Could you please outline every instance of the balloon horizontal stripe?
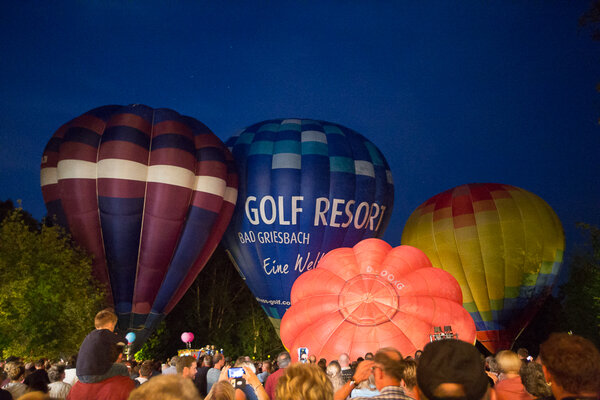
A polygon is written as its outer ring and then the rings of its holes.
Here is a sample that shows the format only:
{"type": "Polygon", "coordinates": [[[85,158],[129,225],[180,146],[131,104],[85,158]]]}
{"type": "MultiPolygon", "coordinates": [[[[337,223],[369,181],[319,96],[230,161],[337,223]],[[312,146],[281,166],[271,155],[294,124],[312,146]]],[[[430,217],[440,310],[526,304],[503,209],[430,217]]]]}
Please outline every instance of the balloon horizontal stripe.
{"type": "Polygon", "coordinates": [[[96,179],[97,173],[96,167],[96,163],[87,161],[67,159],[59,161],[57,168],[57,178],[59,181],[63,179],[96,179]]]}
{"type": "Polygon", "coordinates": [[[272,165],[272,169],[278,169],[287,168],[296,169],[300,170],[302,166],[301,163],[301,157],[299,154],[291,153],[279,153],[273,154],[272,165]]]}
{"type": "Polygon", "coordinates": [[[308,142],[318,142],[326,144],[328,143],[326,135],[322,132],[313,130],[307,130],[302,132],[301,136],[301,140],[303,143],[308,142]]]}
{"type": "Polygon", "coordinates": [[[354,161],[355,167],[355,173],[358,175],[363,175],[375,178],[375,173],[374,169],[373,164],[367,161],[357,160],[354,161]]]}
{"type": "Polygon", "coordinates": [[[148,149],[150,145],[150,139],[149,135],[145,132],[139,130],[128,126],[114,126],[105,130],[102,136],[102,143],[113,141],[118,141],[129,142],[137,145],[143,149],[148,149]]]}
{"type": "Polygon", "coordinates": [[[330,172],[343,172],[350,173],[354,174],[355,170],[354,169],[355,165],[353,160],[347,157],[339,157],[335,156],[330,158],[330,172]]]}
{"type": "Polygon", "coordinates": [[[98,152],[97,157],[98,161],[106,159],[121,159],[139,163],[144,165],[148,164],[150,152],[144,148],[141,148],[136,144],[126,141],[111,141],[109,142],[103,142],[98,152]]]}
{"type": "Polygon", "coordinates": [[[237,188],[231,187],[227,187],[223,199],[228,202],[234,205],[236,204],[237,200],[238,192],[237,188]]]}
{"type": "Polygon", "coordinates": [[[64,142],[75,142],[84,144],[93,147],[98,147],[101,135],[89,129],[81,127],[73,127],[68,129],[64,136],[64,142]]]}
{"type": "Polygon", "coordinates": [[[326,143],[319,142],[313,141],[302,141],[302,149],[301,151],[303,155],[317,155],[328,156],[328,148],[326,143]]]}
{"type": "Polygon", "coordinates": [[[49,185],[56,184],[58,183],[57,168],[53,167],[55,168],[42,168],[40,172],[40,176],[41,186],[43,187],[49,185]]]}

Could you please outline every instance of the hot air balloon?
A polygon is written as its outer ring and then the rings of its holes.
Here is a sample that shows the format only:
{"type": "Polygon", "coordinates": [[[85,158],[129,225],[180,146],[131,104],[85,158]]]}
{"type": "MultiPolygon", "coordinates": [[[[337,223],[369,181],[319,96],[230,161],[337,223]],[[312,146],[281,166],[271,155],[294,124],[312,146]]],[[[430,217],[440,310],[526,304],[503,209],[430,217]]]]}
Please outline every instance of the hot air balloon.
{"type": "Polygon", "coordinates": [[[505,184],[484,183],[463,185],[438,194],[419,206],[408,219],[402,235],[402,243],[417,247],[425,252],[434,266],[450,272],[458,281],[462,289],[465,307],[471,314],[476,323],[478,340],[493,353],[502,348],[509,348],[531,319],[543,301],[550,292],[562,262],[565,243],[562,226],[557,216],[548,204],[537,196],[525,190],[505,184]]]}
{"type": "Polygon", "coordinates": [[[57,130],[46,146],[41,165],[41,186],[48,212],[69,229],[75,241],[94,255],[93,270],[95,277],[107,286],[109,298],[119,318],[119,329],[136,331],[138,347],[165,315],[174,307],[213,253],[232,215],[237,197],[237,177],[231,154],[220,140],[201,122],[168,109],[155,109],[142,105],[119,106],[113,105],[94,109],[70,121],[57,130]]]}
{"type": "Polygon", "coordinates": [[[277,119],[258,123],[247,128],[226,142],[234,155],[240,178],[238,203],[231,223],[224,237],[224,244],[238,270],[278,331],[280,319],[291,303],[289,296],[293,282],[302,273],[315,267],[318,261],[328,251],[341,246],[352,246],[362,239],[382,236],[391,215],[394,189],[390,170],[384,157],[374,144],[355,131],[334,123],[303,119],[277,119]]]}
{"type": "Polygon", "coordinates": [[[396,347],[403,354],[412,354],[434,338],[438,329],[445,333],[471,343],[475,341],[475,325],[470,315],[462,306],[462,296],[459,284],[449,273],[432,267],[431,263],[423,252],[411,246],[401,246],[394,248],[380,239],[365,239],[352,248],[340,248],[330,251],[319,263],[318,267],[300,276],[293,285],[291,296],[291,306],[284,316],[281,325],[281,340],[296,358],[298,347],[307,347],[312,354],[328,359],[337,359],[341,353],[348,353],[352,359],[388,346],[396,347]]]}

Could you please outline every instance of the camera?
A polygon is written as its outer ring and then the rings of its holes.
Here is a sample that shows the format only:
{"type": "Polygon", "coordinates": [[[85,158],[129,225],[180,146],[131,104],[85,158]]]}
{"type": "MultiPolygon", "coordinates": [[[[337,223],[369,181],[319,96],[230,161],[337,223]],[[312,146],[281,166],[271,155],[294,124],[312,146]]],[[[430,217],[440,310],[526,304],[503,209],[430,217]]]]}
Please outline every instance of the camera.
{"type": "Polygon", "coordinates": [[[308,348],[304,347],[300,347],[299,349],[298,347],[298,358],[301,363],[308,363],[308,355],[309,351],[308,348]]]}
{"type": "Polygon", "coordinates": [[[245,372],[243,368],[239,367],[233,367],[228,370],[228,377],[230,382],[235,389],[242,389],[245,387],[246,383],[244,376],[245,372]]]}

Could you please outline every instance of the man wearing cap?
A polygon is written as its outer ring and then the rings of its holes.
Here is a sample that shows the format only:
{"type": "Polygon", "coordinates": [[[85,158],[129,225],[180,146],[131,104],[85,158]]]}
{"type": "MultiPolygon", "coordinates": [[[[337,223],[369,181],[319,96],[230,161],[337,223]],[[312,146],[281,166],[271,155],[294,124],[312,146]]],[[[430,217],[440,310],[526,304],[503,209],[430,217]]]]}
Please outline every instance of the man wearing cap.
{"type": "Polygon", "coordinates": [[[375,385],[381,394],[364,398],[358,397],[353,399],[367,400],[368,399],[401,400],[413,400],[405,394],[404,390],[401,386],[403,375],[404,366],[402,354],[394,348],[388,347],[379,350],[374,356],[373,360],[365,360],[359,363],[352,379],[342,386],[334,395],[334,400],[342,400],[347,398],[356,385],[365,380],[372,374],[374,375],[375,385]]]}
{"type": "Polygon", "coordinates": [[[416,395],[418,400],[437,400],[441,399],[480,400],[487,398],[489,385],[482,358],[478,350],[469,343],[454,339],[445,339],[426,344],[417,366],[417,388],[416,395]]]}

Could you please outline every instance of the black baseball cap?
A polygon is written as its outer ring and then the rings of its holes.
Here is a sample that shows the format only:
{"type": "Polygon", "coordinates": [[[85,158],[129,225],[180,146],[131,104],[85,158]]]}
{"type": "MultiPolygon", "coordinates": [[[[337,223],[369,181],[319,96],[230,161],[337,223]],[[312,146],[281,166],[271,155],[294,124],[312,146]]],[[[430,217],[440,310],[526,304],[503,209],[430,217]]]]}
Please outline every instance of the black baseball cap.
{"type": "Polygon", "coordinates": [[[484,367],[484,362],[478,350],[471,344],[460,340],[452,339],[445,339],[426,344],[417,366],[417,383],[419,388],[428,399],[432,400],[436,399],[435,392],[439,385],[445,383],[454,383],[463,385],[467,400],[481,400],[487,391],[489,383],[484,367]]]}

